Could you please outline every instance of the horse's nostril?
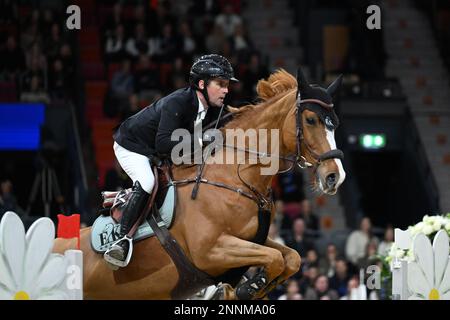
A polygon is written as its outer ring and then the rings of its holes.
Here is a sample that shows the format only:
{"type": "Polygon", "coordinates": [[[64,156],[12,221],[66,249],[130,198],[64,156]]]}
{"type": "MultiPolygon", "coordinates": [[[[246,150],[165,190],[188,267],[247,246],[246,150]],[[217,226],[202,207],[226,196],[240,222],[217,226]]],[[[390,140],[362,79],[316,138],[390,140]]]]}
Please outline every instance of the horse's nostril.
{"type": "Polygon", "coordinates": [[[334,173],[329,174],[326,178],[326,182],[328,187],[331,188],[335,186],[336,182],[336,174],[334,173]]]}

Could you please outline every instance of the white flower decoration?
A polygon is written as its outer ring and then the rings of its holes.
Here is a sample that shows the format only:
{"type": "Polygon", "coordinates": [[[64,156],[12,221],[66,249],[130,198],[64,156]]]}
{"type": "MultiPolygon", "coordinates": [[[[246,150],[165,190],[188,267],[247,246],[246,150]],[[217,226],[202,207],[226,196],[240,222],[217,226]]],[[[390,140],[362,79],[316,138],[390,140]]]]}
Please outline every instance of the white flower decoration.
{"type": "Polygon", "coordinates": [[[412,295],[408,298],[411,300],[450,300],[450,274],[449,251],[449,237],[445,231],[441,230],[436,234],[432,246],[428,237],[423,234],[419,234],[414,238],[412,251],[414,252],[415,262],[408,262],[408,285],[412,295]]]}
{"type": "Polygon", "coordinates": [[[19,217],[13,212],[10,211],[5,213],[0,223],[0,300],[25,300],[34,299],[45,300],[49,299],[56,300],[68,299],[68,295],[60,288],[66,275],[67,265],[67,259],[62,255],[51,253],[55,234],[55,228],[53,222],[48,218],[41,218],[34,222],[25,235],[25,227],[19,217]]]}
{"type": "Polygon", "coordinates": [[[428,236],[429,235],[433,232],[433,228],[432,225],[427,224],[427,225],[424,226],[422,232],[426,235],[428,236]]]}
{"type": "Polygon", "coordinates": [[[407,250],[406,256],[405,258],[407,262],[414,262],[415,260],[415,258],[412,247],[413,247],[413,244],[410,250],[407,250]]]}
{"type": "Polygon", "coordinates": [[[425,227],[425,223],[424,222],[420,222],[415,225],[409,228],[411,228],[410,232],[411,230],[411,235],[413,236],[422,232],[423,232],[423,228],[425,227]]]}
{"type": "Polygon", "coordinates": [[[405,253],[405,251],[401,249],[398,249],[394,252],[396,253],[394,254],[397,259],[400,259],[404,257],[405,253]]]}
{"type": "Polygon", "coordinates": [[[445,227],[446,231],[450,233],[450,222],[449,222],[447,224],[446,222],[444,229],[445,227]]]}
{"type": "Polygon", "coordinates": [[[442,225],[440,218],[439,220],[436,220],[433,224],[433,232],[436,232],[440,230],[442,225]]]}

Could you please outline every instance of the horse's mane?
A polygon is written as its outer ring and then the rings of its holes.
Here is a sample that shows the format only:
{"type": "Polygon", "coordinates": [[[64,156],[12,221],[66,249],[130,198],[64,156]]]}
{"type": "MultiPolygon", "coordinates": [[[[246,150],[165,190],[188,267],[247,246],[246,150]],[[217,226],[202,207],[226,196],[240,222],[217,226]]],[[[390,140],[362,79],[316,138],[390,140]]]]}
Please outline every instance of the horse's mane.
{"type": "Polygon", "coordinates": [[[283,69],[280,69],[275,72],[269,76],[267,80],[262,79],[258,81],[257,86],[257,93],[260,98],[264,101],[266,101],[271,98],[281,93],[284,93],[291,89],[297,88],[297,80],[293,76],[283,69]]]}
{"type": "Polygon", "coordinates": [[[228,110],[233,114],[233,119],[226,127],[238,124],[235,122],[244,122],[254,117],[254,112],[258,110],[263,110],[265,106],[269,105],[276,98],[278,100],[285,96],[293,90],[297,88],[297,79],[285,70],[281,68],[274,72],[266,79],[259,80],[257,84],[256,89],[259,101],[255,104],[251,104],[236,108],[228,106],[228,110]]]}

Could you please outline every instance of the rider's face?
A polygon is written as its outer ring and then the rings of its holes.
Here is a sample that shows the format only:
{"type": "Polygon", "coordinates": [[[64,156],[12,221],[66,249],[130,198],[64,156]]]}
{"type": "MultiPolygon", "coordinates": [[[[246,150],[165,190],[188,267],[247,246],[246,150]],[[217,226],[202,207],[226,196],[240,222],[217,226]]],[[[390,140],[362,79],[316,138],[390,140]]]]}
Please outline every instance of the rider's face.
{"type": "Polygon", "coordinates": [[[221,79],[214,79],[210,81],[207,87],[207,89],[210,105],[216,107],[221,107],[224,103],[224,99],[226,95],[228,92],[229,80],[221,79]]]}

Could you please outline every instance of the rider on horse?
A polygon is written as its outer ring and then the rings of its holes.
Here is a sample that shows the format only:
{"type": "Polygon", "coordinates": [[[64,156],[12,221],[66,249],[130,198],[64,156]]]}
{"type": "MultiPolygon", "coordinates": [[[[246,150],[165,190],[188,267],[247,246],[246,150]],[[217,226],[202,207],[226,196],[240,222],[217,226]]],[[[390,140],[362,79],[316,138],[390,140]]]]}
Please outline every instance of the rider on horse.
{"type": "Polygon", "coordinates": [[[180,142],[171,140],[172,131],[180,128],[187,129],[190,133],[191,146],[194,146],[194,125],[202,122],[206,124],[213,122],[218,118],[220,109],[223,105],[230,81],[237,82],[230,62],[222,56],[215,54],[202,56],[193,63],[190,72],[190,87],[179,89],[155,102],[124,121],[113,135],[115,155],[121,166],[133,182],[132,193],[127,205],[123,212],[120,224],[120,239],[113,244],[104,254],[105,259],[110,263],[123,268],[128,265],[132,252],[132,238],[127,235],[138,219],[148,200],[155,182],[151,167],[151,158],[155,155],[166,156],[170,155],[171,149],[180,142]]]}

